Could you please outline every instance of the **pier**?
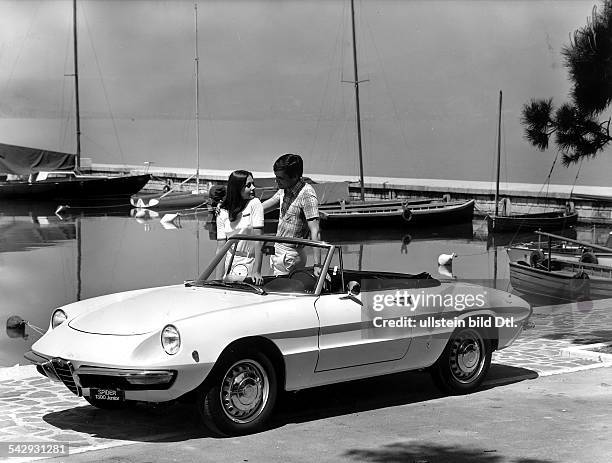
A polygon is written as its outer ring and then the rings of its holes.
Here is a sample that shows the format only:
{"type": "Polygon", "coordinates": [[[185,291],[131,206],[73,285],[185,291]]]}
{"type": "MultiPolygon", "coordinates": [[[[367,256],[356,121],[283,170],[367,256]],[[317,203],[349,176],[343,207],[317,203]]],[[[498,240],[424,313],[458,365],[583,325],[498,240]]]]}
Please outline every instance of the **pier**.
{"type": "MultiPolygon", "coordinates": [[[[395,199],[438,198],[448,195],[453,199],[476,199],[476,215],[483,216],[494,210],[495,182],[479,181],[382,177],[366,176],[365,181],[365,199],[377,199],[386,198],[395,199]]],[[[500,187],[500,197],[509,199],[509,208],[512,213],[543,212],[547,210],[562,210],[570,201],[579,214],[579,220],[583,223],[595,223],[612,224],[612,202],[596,199],[581,199],[570,195],[573,186],[557,184],[543,185],[524,183],[515,183],[501,182],[500,187]]],[[[134,173],[150,173],[155,177],[146,187],[152,190],[161,190],[168,179],[175,183],[180,183],[192,177],[181,189],[188,190],[195,188],[195,169],[155,166],[95,164],[91,164],[92,172],[103,174],[134,173]]],[[[304,174],[316,182],[349,182],[349,190],[352,198],[359,199],[359,180],[357,175],[341,175],[319,174],[307,172],[304,174]]],[[[226,169],[200,169],[199,174],[201,184],[207,188],[211,185],[225,183],[231,171],[226,169]]],[[[576,185],[573,189],[573,195],[593,195],[612,198],[612,187],[576,185]]],[[[252,172],[256,178],[269,178],[273,175],[271,171],[252,172]]]]}

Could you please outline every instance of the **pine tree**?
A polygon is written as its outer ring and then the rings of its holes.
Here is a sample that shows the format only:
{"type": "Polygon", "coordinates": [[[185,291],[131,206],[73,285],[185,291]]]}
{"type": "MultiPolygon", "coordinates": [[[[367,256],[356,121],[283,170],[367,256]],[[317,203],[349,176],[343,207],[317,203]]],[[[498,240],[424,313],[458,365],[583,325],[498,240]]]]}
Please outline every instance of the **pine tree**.
{"type": "Polygon", "coordinates": [[[525,128],[525,138],[542,152],[548,148],[550,138],[554,133],[554,141],[563,157],[563,165],[568,166],[585,158],[594,157],[612,141],[610,134],[610,116],[606,121],[604,113],[612,102],[612,0],[604,0],[601,10],[594,6],[592,17],[587,19],[587,25],[575,31],[568,45],[563,47],[564,66],[568,69],[569,77],[573,84],[568,101],[555,109],[552,99],[533,99],[523,106],[521,121],[525,128]]]}

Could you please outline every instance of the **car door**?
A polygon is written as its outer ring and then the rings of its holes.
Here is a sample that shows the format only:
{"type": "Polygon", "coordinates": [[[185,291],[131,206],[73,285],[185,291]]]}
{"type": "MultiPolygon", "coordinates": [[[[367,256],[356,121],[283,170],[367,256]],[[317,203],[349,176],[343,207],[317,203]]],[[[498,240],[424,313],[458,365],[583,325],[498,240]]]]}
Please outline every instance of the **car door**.
{"type": "MultiPolygon", "coordinates": [[[[315,308],[320,322],[319,339],[319,355],[316,371],[323,371],[401,359],[406,353],[410,345],[412,328],[409,324],[410,305],[397,300],[397,290],[392,288],[382,290],[377,288],[369,289],[368,280],[364,279],[360,283],[364,289],[359,295],[348,297],[346,293],[324,294],[315,301],[315,308]],[[406,322],[406,326],[389,326],[390,321],[397,325],[406,322]]],[[[345,279],[345,286],[350,281],[345,279]]]]}

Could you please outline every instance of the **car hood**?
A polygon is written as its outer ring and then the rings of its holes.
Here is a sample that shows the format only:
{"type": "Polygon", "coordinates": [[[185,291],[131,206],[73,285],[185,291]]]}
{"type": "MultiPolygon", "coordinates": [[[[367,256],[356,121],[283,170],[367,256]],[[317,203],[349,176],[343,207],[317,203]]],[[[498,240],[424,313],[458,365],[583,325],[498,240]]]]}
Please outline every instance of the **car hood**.
{"type": "Polygon", "coordinates": [[[83,301],[79,303],[82,313],[69,321],[69,326],[74,329],[89,333],[115,335],[132,335],[149,333],[161,329],[166,325],[184,319],[222,310],[228,310],[271,302],[286,297],[281,295],[260,295],[246,292],[204,287],[172,286],[128,293],[122,293],[106,296],[101,300],[83,301]],[[95,305],[95,309],[91,310],[87,303],[95,305]]]}

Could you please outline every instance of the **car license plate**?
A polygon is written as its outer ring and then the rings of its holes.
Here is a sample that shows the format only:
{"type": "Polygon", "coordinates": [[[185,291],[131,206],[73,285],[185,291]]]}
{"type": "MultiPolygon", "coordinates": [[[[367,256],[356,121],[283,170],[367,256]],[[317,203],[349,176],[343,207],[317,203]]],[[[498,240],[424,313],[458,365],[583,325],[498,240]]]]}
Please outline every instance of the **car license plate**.
{"type": "Polygon", "coordinates": [[[112,389],[106,389],[90,388],[90,397],[95,400],[112,402],[125,401],[125,395],[124,391],[120,390],[112,389]]]}

